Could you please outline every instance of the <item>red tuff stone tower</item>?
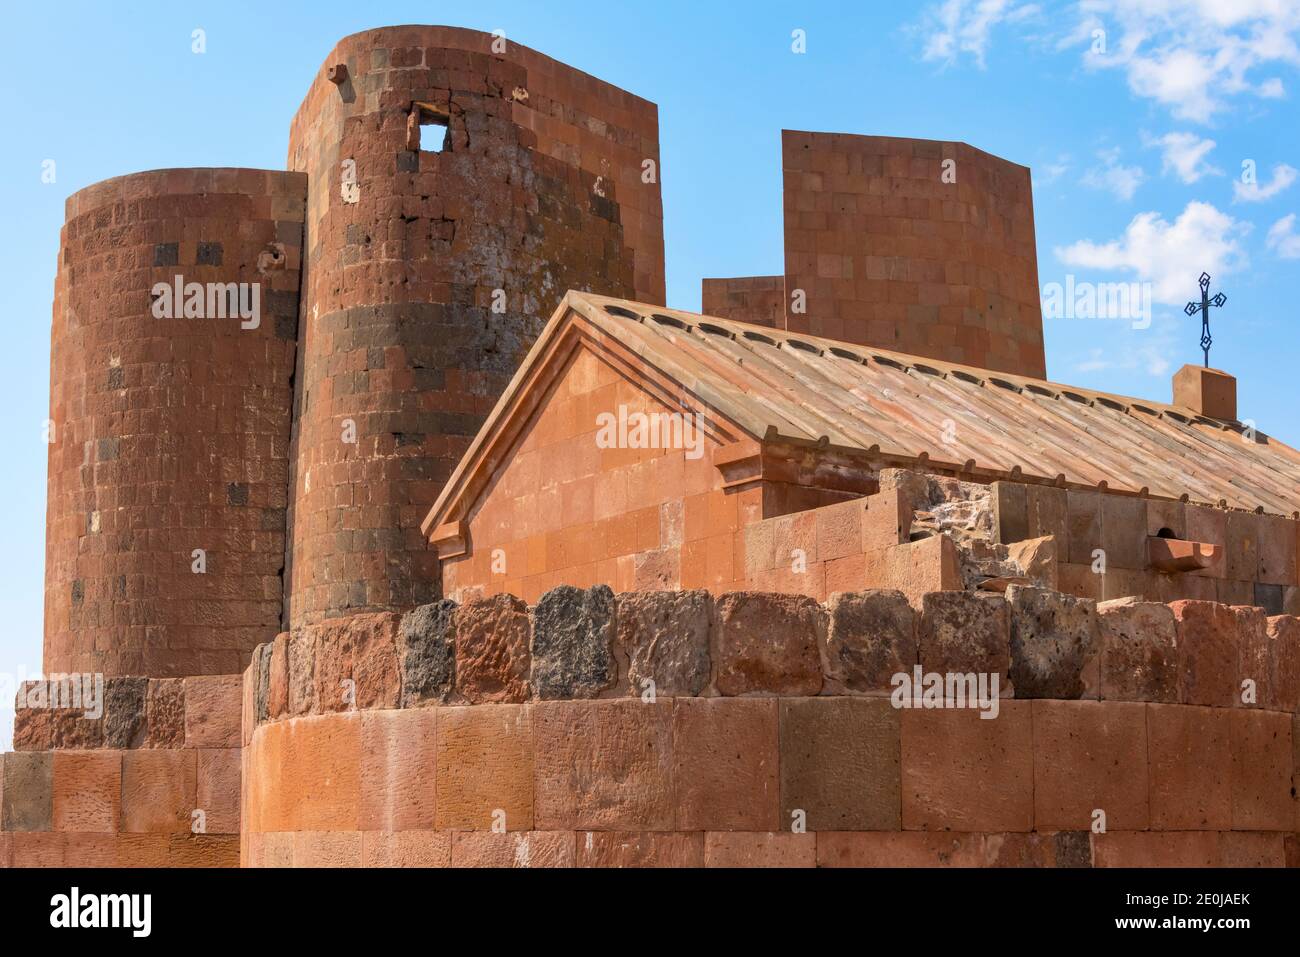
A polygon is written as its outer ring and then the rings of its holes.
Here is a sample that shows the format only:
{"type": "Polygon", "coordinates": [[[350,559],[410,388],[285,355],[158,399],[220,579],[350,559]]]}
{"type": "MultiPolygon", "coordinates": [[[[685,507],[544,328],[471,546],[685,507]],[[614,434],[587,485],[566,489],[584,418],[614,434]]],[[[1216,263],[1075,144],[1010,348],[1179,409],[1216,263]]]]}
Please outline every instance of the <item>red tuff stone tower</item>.
{"type": "Polygon", "coordinates": [[[300,256],[306,177],[299,173],[242,169],[179,169],[147,172],[107,180],[70,196],[60,250],[52,324],[44,665],[46,672],[84,671],[118,675],[174,676],[233,673],[245,664],[253,647],[279,628],[285,531],[287,462],[296,336],[300,256]],[[183,303],[154,303],[156,283],[173,288],[177,276],[189,283],[208,283],[257,284],[257,319],[185,317],[183,303]]]}
{"type": "Polygon", "coordinates": [[[664,271],[656,106],[501,37],[442,27],[397,27],[369,31],[346,38],[330,53],[292,123],[288,165],[308,174],[307,233],[292,475],[286,623],[292,626],[358,611],[408,607],[437,598],[436,560],[419,531],[419,523],[564,291],[576,287],[664,300],[664,271]]]}

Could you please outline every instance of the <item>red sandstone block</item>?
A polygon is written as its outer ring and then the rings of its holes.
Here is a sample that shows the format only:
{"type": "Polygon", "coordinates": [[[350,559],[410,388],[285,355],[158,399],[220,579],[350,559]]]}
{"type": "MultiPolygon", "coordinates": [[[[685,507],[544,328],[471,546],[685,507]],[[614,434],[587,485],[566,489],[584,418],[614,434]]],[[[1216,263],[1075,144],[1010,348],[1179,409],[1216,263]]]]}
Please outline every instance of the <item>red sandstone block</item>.
{"type": "Polygon", "coordinates": [[[1296,823],[1295,799],[1291,792],[1294,757],[1292,743],[1292,717],[1284,714],[1238,709],[1230,714],[1232,750],[1232,826],[1234,830],[1290,831],[1296,823]]]}
{"type": "Polygon", "coordinates": [[[674,796],[672,698],[645,703],[639,699],[548,702],[532,706],[535,733],[536,763],[535,794],[537,824],[544,829],[643,830],[670,830],[673,826],[674,796]]]}
{"type": "Polygon", "coordinates": [[[1281,833],[1229,831],[1219,833],[1219,867],[1234,868],[1285,867],[1285,835],[1281,833]]]}
{"type": "Polygon", "coordinates": [[[255,831],[356,830],[360,791],[360,715],[354,714],[299,718],[263,725],[256,733],[249,762],[250,779],[246,784],[250,802],[248,826],[255,831]]]}
{"type": "Polygon", "coordinates": [[[167,867],[239,867],[239,836],[232,834],[196,834],[188,833],[168,835],[167,867]]]}
{"type": "Polygon", "coordinates": [[[241,750],[236,748],[203,749],[198,752],[197,765],[196,807],[204,812],[206,833],[210,835],[225,834],[238,834],[240,830],[241,766],[241,750]]]}
{"type": "Polygon", "coordinates": [[[451,866],[469,868],[573,868],[575,859],[574,835],[572,831],[528,831],[522,832],[452,831],[451,866]]]}
{"type": "Polygon", "coordinates": [[[979,867],[984,865],[984,835],[976,833],[871,832],[827,832],[816,834],[818,867],[979,867]]]}
{"type": "Polygon", "coordinates": [[[817,866],[817,835],[808,833],[738,832],[707,832],[704,836],[704,866],[712,868],[783,868],[794,867],[805,868],[817,866]]]}
{"type": "Polygon", "coordinates": [[[1247,576],[1263,583],[1293,585],[1297,583],[1297,523],[1292,519],[1284,516],[1266,515],[1255,515],[1254,520],[1256,525],[1258,570],[1256,576],[1247,576]]]}
{"type": "Polygon", "coordinates": [[[1033,757],[1030,702],[1002,700],[997,719],[982,719],[977,710],[907,710],[901,715],[902,825],[904,829],[983,831],[1028,831],[1033,826],[1033,757]]]}
{"type": "Polygon", "coordinates": [[[686,830],[775,830],[785,825],[778,820],[778,702],[760,699],[742,701],[722,698],[679,698],[673,702],[673,778],[676,785],[677,827],[686,830]]]}
{"type": "Polygon", "coordinates": [[[191,826],[193,811],[196,807],[196,753],[191,751],[157,750],[136,750],[122,752],[121,830],[130,833],[165,833],[188,832],[191,826]]]}
{"type": "Polygon", "coordinates": [[[447,867],[451,865],[452,832],[425,830],[408,830],[399,832],[383,831],[362,831],[362,867],[447,867]]]}
{"type": "Polygon", "coordinates": [[[293,867],[298,868],[349,868],[361,866],[361,854],[362,836],[360,832],[352,831],[337,832],[299,831],[292,835],[293,853],[293,867]]]}
{"type": "Polygon", "coordinates": [[[839,697],[780,700],[780,729],[781,827],[789,828],[800,812],[807,830],[895,830],[900,824],[899,712],[888,699],[839,697]]]}
{"type": "Polygon", "coordinates": [[[74,863],[67,860],[68,833],[40,831],[38,832],[13,832],[9,835],[11,844],[12,866],[16,868],[35,867],[47,868],[68,866],[74,863]]]}
{"type": "Polygon", "coordinates": [[[1094,811],[1104,811],[1107,829],[1146,829],[1149,819],[1147,767],[1146,705],[1134,702],[1060,701],[1039,699],[1032,702],[1034,762],[1034,827],[1040,829],[1087,830],[1094,824],[1094,811]]]}
{"type": "Polygon", "coordinates": [[[396,832],[431,829],[435,826],[436,710],[432,709],[409,709],[397,711],[372,711],[361,714],[361,750],[359,828],[368,832],[396,832]]]}
{"type": "Polygon", "coordinates": [[[1147,709],[1148,753],[1151,827],[1161,830],[1225,830],[1231,827],[1232,803],[1232,756],[1230,722],[1231,710],[1163,704],[1148,704],[1147,709]]]}
{"type": "Polygon", "coordinates": [[[1219,859],[1218,833],[1211,831],[1166,831],[1162,832],[1119,831],[1092,835],[1094,867],[1167,867],[1200,868],[1217,866],[1219,859]]]}
{"type": "Polygon", "coordinates": [[[120,814],[120,796],[122,780],[122,753],[115,751],[97,751],[79,752],[57,751],[53,753],[53,797],[52,828],[57,831],[96,832],[107,833],[117,831],[120,814]]]}
{"type": "Polygon", "coordinates": [[[866,512],[862,499],[845,502],[813,510],[812,514],[816,516],[817,542],[817,556],[819,561],[827,562],[863,552],[863,523],[866,512]]]}
{"type": "Polygon", "coordinates": [[[289,685],[289,645],[290,637],[286,632],[276,636],[272,646],[269,675],[269,687],[267,691],[267,706],[269,719],[275,720],[288,712],[289,685]]]}
{"type": "Polygon", "coordinates": [[[436,708],[436,794],[434,805],[437,830],[489,830],[495,827],[515,831],[531,831],[534,819],[534,715],[529,705],[496,705],[492,706],[446,707],[436,708]]]}
{"type": "Polygon", "coordinates": [[[320,711],[340,711],[397,707],[400,684],[397,655],[397,636],[401,616],[395,613],[376,613],[323,622],[317,626],[315,681],[316,697],[320,711]]]}
{"type": "Polygon", "coordinates": [[[1087,868],[1092,866],[1092,855],[1089,831],[1059,831],[1051,832],[986,834],[984,847],[985,865],[991,867],[1052,867],[1087,868]]]}
{"type": "Polygon", "coordinates": [[[224,675],[188,677],[184,681],[185,709],[185,748],[235,748],[240,747],[242,706],[242,688],[240,675],[224,675]]]}
{"type": "Polygon", "coordinates": [[[720,596],[716,603],[718,627],[718,663],[717,688],[724,696],[760,693],[810,695],[820,692],[823,681],[818,648],[825,633],[825,611],[817,602],[805,596],[746,592],[734,592],[720,596]]]}
{"type": "Polygon", "coordinates": [[[1239,701],[1237,623],[1231,609],[1216,603],[1193,601],[1177,601],[1170,604],[1177,626],[1182,703],[1227,708],[1237,707],[1239,701]]]}
{"type": "Polygon", "coordinates": [[[170,847],[173,834],[130,834],[118,832],[116,836],[117,842],[117,867],[139,867],[156,868],[170,866],[170,847]]]}
{"type": "Polygon", "coordinates": [[[1296,712],[1300,712],[1300,618],[1288,615],[1268,617],[1266,627],[1270,679],[1268,695],[1261,699],[1260,704],[1264,709],[1296,712]]]}
{"type": "Polygon", "coordinates": [[[119,835],[115,833],[100,833],[70,832],[65,835],[65,859],[68,866],[97,868],[98,867],[119,867],[119,835]]]}
{"type": "Polygon", "coordinates": [[[704,837],[703,833],[587,831],[576,834],[576,865],[582,867],[650,868],[655,867],[704,867],[704,837]]]}

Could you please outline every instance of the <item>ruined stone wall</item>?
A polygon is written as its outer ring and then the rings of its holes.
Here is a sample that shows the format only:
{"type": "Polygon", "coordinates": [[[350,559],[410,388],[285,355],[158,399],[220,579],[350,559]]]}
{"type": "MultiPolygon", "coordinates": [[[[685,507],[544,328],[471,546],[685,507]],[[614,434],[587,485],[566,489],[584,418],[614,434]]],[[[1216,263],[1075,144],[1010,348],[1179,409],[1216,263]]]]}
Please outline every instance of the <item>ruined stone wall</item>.
{"type": "Polygon", "coordinates": [[[911,354],[1039,378],[1046,377],[1029,169],[959,143],[887,137],[782,131],[787,329],[911,354]],[[795,289],[806,294],[806,313],[789,309],[795,289]],[[950,183],[944,180],[946,160],[952,160],[950,183]]]}
{"type": "Polygon", "coordinates": [[[241,756],[239,679],[237,675],[178,678],[109,677],[97,713],[87,717],[85,708],[51,707],[57,703],[36,681],[23,687],[15,717],[15,752],[0,755],[0,867],[190,867],[237,866],[239,859],[241,756]]]}
{"type": "Polygon", "coordinates": [[[104,181],[70,196],[61,240],[52,324],[44,670],[163,676],[234,673],[244,666],[253,647],[278,631],[282,590],[291,401],[305,181],[302,174],[244,169],[176,169],[134,174],[104,181]],[[256,283],[260,316],[255,328],[238,318],[184,318],[154,318],[153,286],[181,275],[185,283],[256,283]],[[193,573],[194,549],[205,550],[206,572],[193,573]]]}
{"type": "Polygon", "coordinates": [[[656,108],[647,102],[509,41],[495,53],[491,35],[449,28],[395,27],[354,35],[340,42],[314,81],[291,127],[289,166],[309,174],[300,370],[296,385],[287,620],[296,625],[358,610],[411,607],[437,594],[435,561],[419,530],[420,522],[544,323],[569,287],[662,302],[664,290],[656,108]]]}
{"type": "Polygon", "coordinates": [[[926,595],[915,608],[898,592],[859,592],[819,603],[805,597],[762,593],[653,592],[622,594],[565,587],[530,606],[509,595],[310,625],[260,649],[244,679],[245,865],[258,866],[1187,866],[1300,864],[1300,806],[1294,794],[1300,703],[1300,620],[1206,602],[1093,602],[1038,588],[1012,587],[1007,597],[955,591],[926,595]],[[998,676],[997,709],[898,707],[893,675],[926,673],[998,676]]]}

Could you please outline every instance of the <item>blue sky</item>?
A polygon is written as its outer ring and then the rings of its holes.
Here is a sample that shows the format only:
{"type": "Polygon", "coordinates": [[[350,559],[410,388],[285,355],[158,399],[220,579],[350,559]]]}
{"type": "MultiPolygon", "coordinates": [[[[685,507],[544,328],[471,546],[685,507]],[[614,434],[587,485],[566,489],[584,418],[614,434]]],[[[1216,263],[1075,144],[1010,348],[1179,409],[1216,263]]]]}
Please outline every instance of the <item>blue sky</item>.
{"type": "MultiPolygon", "coordinates": [[[[1199,362],[1199,323],[1180,312],[1204,268],[1229,300],[1214,322],[1213,364],[1239,376],[1239,415],[1293,445],[1300,445],[1294,378],[1300,348],[1300,115],[1300,0],[1089,0],[1085,2],[793,3],[347,3],[318,0],[312,3],[129,4],[20,3],[8,9],[9,145],[0,154],[7,201],[0,208],[0,260],[12,341],[1,353],[0,395],[10,423],[11,444],[0,482],[9,517],[6,548],[0,551],[0,674],[32,675],[40,666],[49,344],[51,298],[65,197],[111,175],[169,166],[283,167],[290,118],[330,47],[349,32],[392,23],[438,23],[495,30],[659,104],[669,305],[698,310],[701,277],[780,273],[783,263],[779,130],[787,128],[960,140],[1032,168],[1041,282],[1149,282],[1155,302],[1148,329],[1124,320],[1050,319],[1045,322],[1049,378],[1151,399],[1169,399],[1171,375],[1185,362],[1199,362]],[[195,28],[206,32],[206,53],[190,52],[195,28]],[[806,32],[806,53],[792,52],[794,30],[806,32]],[[41,181],[46,160],[54,160],[54,183],[41,181]],[[1257,179],[1242,182],[1248,162],[1257,179]]],[[[0,746],[8,743],[12,696],[0,703],[0,746]]]]}

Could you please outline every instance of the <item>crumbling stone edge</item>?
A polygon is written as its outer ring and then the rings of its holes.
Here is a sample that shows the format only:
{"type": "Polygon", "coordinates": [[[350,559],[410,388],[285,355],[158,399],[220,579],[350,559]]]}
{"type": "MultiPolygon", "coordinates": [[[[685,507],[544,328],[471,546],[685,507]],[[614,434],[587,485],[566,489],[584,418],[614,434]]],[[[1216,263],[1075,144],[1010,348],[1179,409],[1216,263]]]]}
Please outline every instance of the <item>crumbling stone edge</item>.
{"type": "Polygon", "coordinates": [[[932,592],[914,606],[898,591],[839,592],[823,604],[807,596],[761,592],[676,591],[615,593],[602,585],[587,589],[559,585],[532,606],[507,593],[458,603],[445,599],[406,613],[370,613],[308,625],[257,647],[244,679],[244,744],[259,724],[290,717],[358,710],[626,697],[891,695],[898,674],[978,674],[996,680],[998,697],[1136,701],[1300,713],[1300,617],[1267,615],[1259,608],[1202,601],[1152,602],[1131,599],[1097,602],[1037,587],[1011,586],[1005,595],[958,591],[932,592]]]}

